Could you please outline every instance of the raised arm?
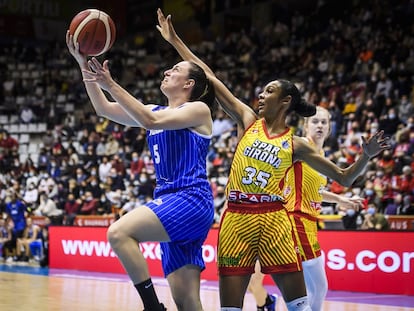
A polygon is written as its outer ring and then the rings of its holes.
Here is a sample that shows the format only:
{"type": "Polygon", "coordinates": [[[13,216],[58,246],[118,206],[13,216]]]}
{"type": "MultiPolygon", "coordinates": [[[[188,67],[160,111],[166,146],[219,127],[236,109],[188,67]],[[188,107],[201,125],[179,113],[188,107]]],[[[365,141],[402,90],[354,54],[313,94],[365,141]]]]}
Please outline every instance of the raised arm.
{"type": "MultiPolygon", "coordinates": [[[[88,95],[97,115],[105,117],[111,120],[124,125],[133,126],[140,126],[140,124],[129,115],[117,102],[113,102],[109,101],[104,93],[100,87],[98,83],[85,83],[85,87],[88,95]]],[[[77,42],[73,42],[73,39],[67,30],[66,37],[66,43],[68,48],[70,52],[77,62],[80,68],[84,80],[88,77],[86,73],[90,70],[86,56],[79,52],[79,45],[77,42]]]]}
{"type": "Polygon", "coordinates": [[[158,8],[157,12],[158,16],[158,23],[157,28],[165,40],[170,43],[184,60],[194,62],[204,69],[208,77],[212,82],[215,88],[216,95],[224,111],[236,122],[240,129],[244,131],[249,126],[256,120],[256,114],[251,108],[242,102],[231,93],[229,89],[225,86],[223,82],[218,79],[210,68],[190,50],[176,33],[171,21],[171,15],[165,17],[162,11],[158,8]]]}
{"type": "Polygon", "coordinates": [[[363,144],[362,142],[363,154],[358,159],[357,161],[350,166],[344,169],[342,169],[334,163],[322,156],[310,145],[302,138],[295,136],[294,139],[294,161],[301,161],[305,162],[317,171],[347,187],[351,186],[355,180],[364,170],[369,160],[377,155],[384,150],[391,147],[388,137],[383,138],[383,131],[380,131],[367,140],[362,136],[363,144]]]}
{"type": "Polygon", "coordinates": [[[162,109],[157,111],[153,111],[154,105],[145,105],[134,97],[126,90],[117,83],[111,76],[107,59],[102,64],[94,57],[88,61],[85,56],[79,52],[79,45],[73,42],[71,36],[67,33],[66,41],[70,52],[76,59],[81,69],[84,83],[88,94],[96,113],[118,123],[129,126],[136,126],[143,127],[147,129],[167,129],[172,130],[186,128],[196,128],[203,125],[205,120],[210,119],[210,112],[208,106],[201,101],[193,102],[189,105],[184,104],[178,109],[162,109]],[[107,91],[115,101],[109,101],[103,91],[107,91]]]}

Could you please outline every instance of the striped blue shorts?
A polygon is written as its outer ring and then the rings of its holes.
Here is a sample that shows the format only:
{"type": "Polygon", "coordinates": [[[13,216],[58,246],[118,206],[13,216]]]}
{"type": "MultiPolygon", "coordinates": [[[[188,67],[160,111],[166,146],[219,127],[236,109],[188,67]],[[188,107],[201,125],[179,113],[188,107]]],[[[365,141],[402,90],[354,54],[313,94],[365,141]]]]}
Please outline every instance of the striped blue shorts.
{"type": "Polygon", "coordinates": [[[194,265],[199,266],[201,270],[205,270],[205,265],[202,255],[202,246],[213,223],[214,213],[213,195],[210,189],[189,188],[178,191],[180,192],[164,194],[145,204],[157,215],[164,227],[170,238],[170,242],[160,242],[161,251],[162,265],[165,276],[178,269],[186,265],[194,265]]]}

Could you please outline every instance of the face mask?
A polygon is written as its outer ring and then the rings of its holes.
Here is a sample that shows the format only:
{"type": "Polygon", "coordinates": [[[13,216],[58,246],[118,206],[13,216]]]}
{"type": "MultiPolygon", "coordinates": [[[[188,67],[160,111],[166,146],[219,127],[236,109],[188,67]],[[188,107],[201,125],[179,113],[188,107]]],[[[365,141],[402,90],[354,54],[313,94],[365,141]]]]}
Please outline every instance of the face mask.
{"type": "Polygon", "coordinates": [[[367,209],[367,213],[371,215],[375,214],[375,209],[376,211],[375,207],[370,207],[367,209]]]}
{"type": "Polygon", "coordinates": [[[138,157],[133,157],[133,161],[136,161],[134,162],[138,161],[138,157]]]}
{"type": "Polygon", "coordinates": [[[372,189],[367,189],[365,192],[367,196],[372,196],[374,192],[372,189]]]}
{"type": "Polygon", "coordinates": [[[394,114],[389,114],[389,118],[392,119],[393,119],[397,116],[394,114]]]}
{"type": "Polygon", "coordinates": [[[348,209],[346,212],[347,215],[351,217],[355,215],[355,210],[353,209],[348,209]]]}

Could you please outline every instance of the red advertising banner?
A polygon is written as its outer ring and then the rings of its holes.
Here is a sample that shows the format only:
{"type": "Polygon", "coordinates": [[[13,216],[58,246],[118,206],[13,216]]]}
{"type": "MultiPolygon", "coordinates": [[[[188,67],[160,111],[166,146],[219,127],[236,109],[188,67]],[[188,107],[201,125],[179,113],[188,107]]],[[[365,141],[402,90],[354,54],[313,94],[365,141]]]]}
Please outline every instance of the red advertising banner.
{"type": "Polygon", "coordinates": [[[341,290],[378,293],[401,294],[414,295],[414,287],[412,285],[414,278],[414,232],[391,232],[331,231],[320,231],[319,238],[325,259],[326,269],[330,290],[341,290]]]}
{"type": "MultiPolygon", "coordinates": [[[[321,231],[319,237],[325,259],[329,285],[330,290],[340,290],[364,292],[414,295],[414,287],[411,282],[414,278],[414,232],[381,232],[339,231],[321,231]]],[[[113,252],[106,238],[106,228],[100,227],[50,227],[50,268],[56,268],[115,273],[126,273],[113,252]]],[[[203,247],[203,254],[206,265],[206,269],[202,272],[202,279],[217,280],[216,256],[217,230],[212,228],[203,247]]],[[[148,242],[137,245],[141,250],[149,265],[150,272],[154,276],[163,276],[159,243],[148,242]]],[[[271,282],[270,278],[266,278],[266,282],[271,282]]]]}

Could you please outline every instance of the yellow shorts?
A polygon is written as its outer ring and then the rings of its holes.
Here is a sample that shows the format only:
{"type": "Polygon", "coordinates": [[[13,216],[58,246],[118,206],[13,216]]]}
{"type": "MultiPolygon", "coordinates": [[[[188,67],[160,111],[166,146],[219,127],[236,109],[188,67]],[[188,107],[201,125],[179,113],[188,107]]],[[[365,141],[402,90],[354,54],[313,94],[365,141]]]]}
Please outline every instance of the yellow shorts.
{"type": "Polygon", "coordinates": [[[321,254],[321,250],[317,235],[318,234],[317,223],[317,218],[304,214],[296,213],[291,213],[290,216],[293,225],[293,229],[295,236],[296,242],[297,240],[301,258],[304,261],[319,257],[321,254]]]}
{"type": "Polygon", "coordinates": [[[244,275],[254,273],[254,269],[257,258],[261,265],[261,271],[266,274],[270,274],[302,271],[301,262],[292,231],[292,224],[286,211],[281,203],[239,204],[229,202],[221,223],[219,232],[218,251],[218,267],[220,275],[244,275]]]}

